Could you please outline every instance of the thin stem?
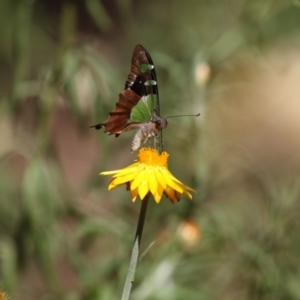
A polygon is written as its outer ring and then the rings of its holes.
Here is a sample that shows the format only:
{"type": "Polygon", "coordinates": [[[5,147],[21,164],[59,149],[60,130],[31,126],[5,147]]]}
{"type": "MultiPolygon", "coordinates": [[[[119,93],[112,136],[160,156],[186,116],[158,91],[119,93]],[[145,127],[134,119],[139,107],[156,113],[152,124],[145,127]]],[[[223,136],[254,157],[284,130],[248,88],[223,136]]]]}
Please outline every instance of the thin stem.
{"type": "Polygon", "coordinates": [[[141,242],[144,224],[146,216],[147,209],[149,198],[147,195],[146,198],[142,201],[136,232],[131,257],[126,279],[123,290],[122,296],[121,300],[128,300],[130,295],[133,282],[138,263],[139,255],[139,250],[141,242]]]}
{"type": "Polygon", "coordinates": [[[148,205],[149,197],[148,194],[142,202],[140,211],[139,218],[138,222],[135,237],[135,241],[137,238],[138,242],[139,247],[140,245],[143,232],[144,224],[146,216],[147,209],[148,205]]]}

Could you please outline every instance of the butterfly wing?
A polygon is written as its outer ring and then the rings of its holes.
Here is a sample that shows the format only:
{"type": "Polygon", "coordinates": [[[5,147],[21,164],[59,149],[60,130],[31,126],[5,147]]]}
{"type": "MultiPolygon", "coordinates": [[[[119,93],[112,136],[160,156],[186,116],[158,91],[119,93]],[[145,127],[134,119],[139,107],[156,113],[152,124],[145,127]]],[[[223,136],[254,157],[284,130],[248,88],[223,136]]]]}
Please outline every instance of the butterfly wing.
{"type": "Polygon", "coordinates": [[[118,136],[121,133],[138,127],[140,123],[150,120],[154,111],[156,111],[159,116],[159,102],[155,68],[151,57],[145,48],[140,45],[135,45],[131,63],[131,69],[125,84],[125,90],[119,94],[119,99],[114,110],[110,112],[107,121],[91,126],[92,127],[98,129],[105,127],[105,132],[118,136]]]}
{"type": "Polygon", "coordinates": [[[130,89],[132,90],[141,97],[141,101],[132,109],[130,120],[135,121],[141,121],[139,122],[149,121],[152,115],[155,110],[159,116],[160,115],[159,106],[159,98],[158,91],[156,74],[154,64],[152,59],[150,55],[146,49],[141,45],[137,45],[134,50],[131,67],[131,71],[129,75],[125,85],[125,89],[130,89]]]}

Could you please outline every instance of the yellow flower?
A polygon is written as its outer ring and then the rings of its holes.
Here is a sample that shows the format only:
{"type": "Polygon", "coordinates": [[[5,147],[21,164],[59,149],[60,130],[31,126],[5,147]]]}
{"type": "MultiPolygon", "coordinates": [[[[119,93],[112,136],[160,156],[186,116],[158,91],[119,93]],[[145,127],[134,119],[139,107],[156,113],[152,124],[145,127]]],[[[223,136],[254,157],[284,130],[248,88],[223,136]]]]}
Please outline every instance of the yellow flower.
{"type": "Polygon", "coordinates": [[[165,152],[159,154],[157,150],[150,148],[141,148],[139,152],[137,161],[124,169],[104,172],[100,173],[100,175],[113,175],[113,177],[108,188],[110,190],[123,184],[127,184],[127,190],[131,191],[132,202],[134,202],[138,195],[142,201],[147,195],[152,194],[156,202],[159,203],[163,194],[174,203],[175,199],[180,200],[180,195],[185,194],[188,198],[192,199],[192,195],[187,191],[195,191],[182,183],[171,174],[168,169],[167,162],[169,154],[165,152]]]}

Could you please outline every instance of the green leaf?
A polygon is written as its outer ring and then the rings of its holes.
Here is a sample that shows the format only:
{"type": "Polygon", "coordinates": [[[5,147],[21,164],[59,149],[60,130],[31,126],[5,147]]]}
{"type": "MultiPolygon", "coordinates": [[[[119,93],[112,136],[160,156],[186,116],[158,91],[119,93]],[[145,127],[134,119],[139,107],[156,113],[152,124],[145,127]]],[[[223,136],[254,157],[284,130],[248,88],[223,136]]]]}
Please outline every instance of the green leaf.
{"type": "Polygon", "coordinates": [[[155,243],[155,241],[153,241],[153,242],[149,244],[150,245],[146,248],[145,252],[144,250],[143,252],[140,256],[138,262],[139,264],[141,262],[144,257],[148,252],[150,249],[155,243]]]}

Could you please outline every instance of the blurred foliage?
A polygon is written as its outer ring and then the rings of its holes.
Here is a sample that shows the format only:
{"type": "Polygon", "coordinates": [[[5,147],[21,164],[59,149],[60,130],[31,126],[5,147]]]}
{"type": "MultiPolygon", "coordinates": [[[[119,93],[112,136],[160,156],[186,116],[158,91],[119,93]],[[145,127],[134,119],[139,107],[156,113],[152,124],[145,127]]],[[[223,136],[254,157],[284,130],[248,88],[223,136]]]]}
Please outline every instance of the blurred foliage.
{"type": "Polygon", "coordinates": [[[157,68],[163,116],[185,113],[201,113],[200,118],[186,118],[170,120],[168,128],[164,132],[165,149],[170,153],[170,168],[177,177],[198,192],[191,203],[185,199],[173,206],[166,199],[159,205],[150,204],[142,244],[145,250],[152,241],[157,240],[139,266],[131,299],[252,299],[300,299],[299,270],[300,237],[299,177],[297,172],[280,181],[265,173],[242,164],[243,178],[237,180],[226,173],[216,174],[210,167],[211,153],[206,153],[205,118],[209,95],[227,88],[209,84],[233,58],[245,52],[260,53],[281,43],[299,43],[300,29],[300,1],[274,0],[186,1],[88,0],[68,1],[0,0],[0,140],[0,286],[11,295],[11,299],[59,299],[72,300],[119,299],[125,278],[139,210],[139,203],[131,203],[124,188],[108,193],[106,180],[97,176],[100,171],[123,167],[134,159],[129,150],[132,134],[125,134],[116,139],[101,133],[87,130],[89,126],[106,119],[124,85],[134,45],[140,43],[149,50],[157,68]],[[194,221],[184,230],[179,230],[190,219],[194,221]]]}

